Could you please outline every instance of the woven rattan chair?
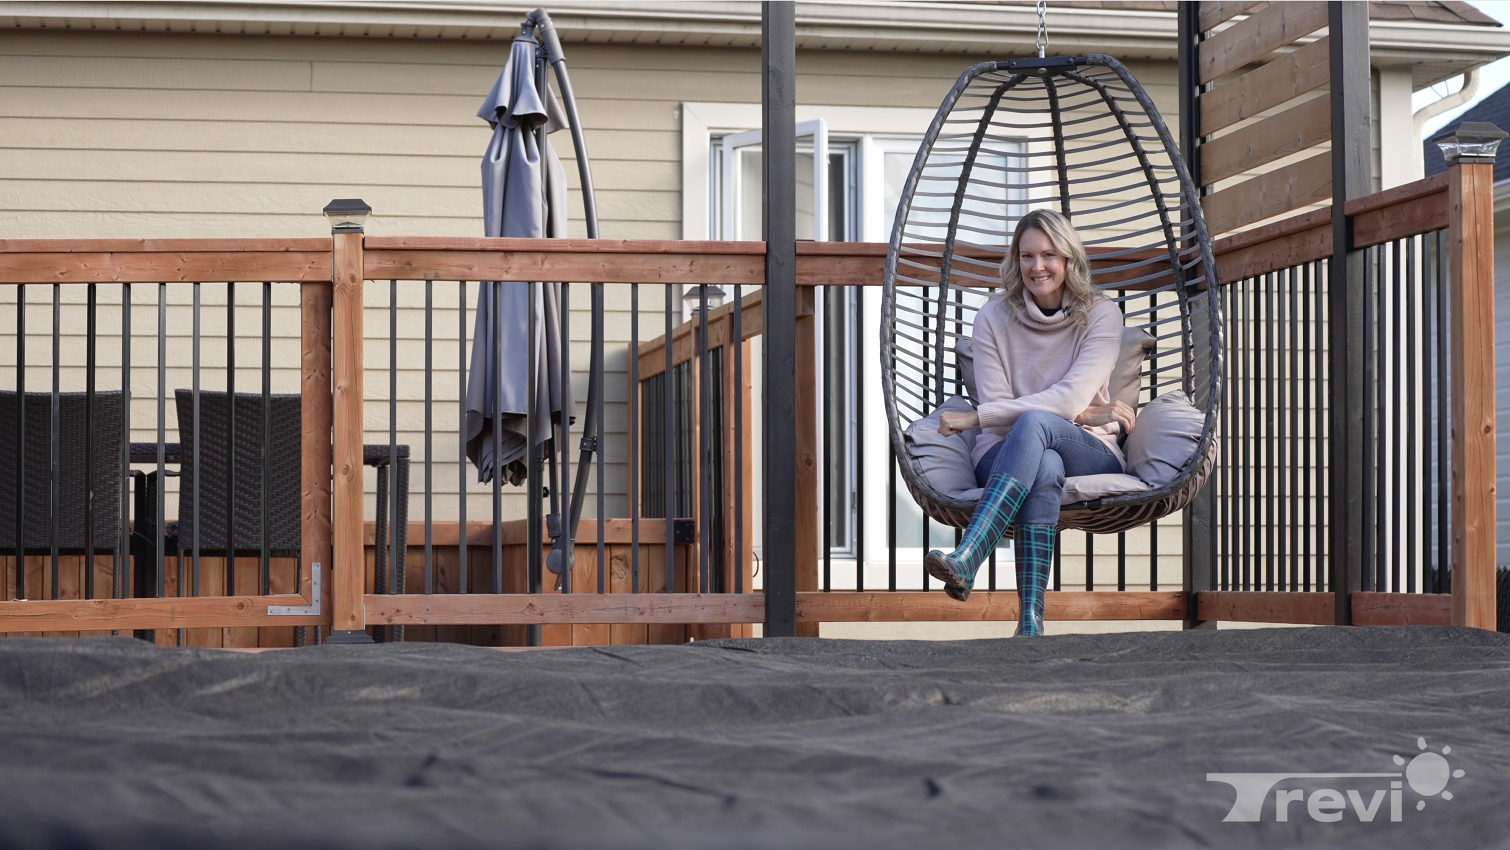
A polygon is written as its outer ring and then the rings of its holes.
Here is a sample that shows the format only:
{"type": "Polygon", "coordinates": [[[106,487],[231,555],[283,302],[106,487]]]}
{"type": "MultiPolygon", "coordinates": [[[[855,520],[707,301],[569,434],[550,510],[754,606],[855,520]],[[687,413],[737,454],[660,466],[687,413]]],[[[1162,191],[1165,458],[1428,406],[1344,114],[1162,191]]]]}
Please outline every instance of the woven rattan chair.
{"type": "MultiPolygon", "coordinates": [[[[262,543],[264,397],[256,392],[235,395],[235,438],[231,436],[231,410],[226,393],[200,391],[198,434],[194,427],[193,391],[180,389],[175,392],[181,452],[179,517],[172,543],[181,554],[192,551],[197,528],[201,555],[223,555],[232,547],[241,556],[260,555],[262,543]],[[196,481],[195,445],[199,447],[196,481]],[[198,517],[193,508],[198,493],[198,517]],[[234,524],[234,531],[228,540],[227,530],[234,524]]],[[[300,557],[302,541],[301,513],[302,401],[299,394],[273,394],[268,397],[269,436],[266,447],[268,479],[269,545],[271,557],[300,557]]],[[[409,446],[397,446],[398,467],[378,476],[377,539],[387,540],[389,523],[388,498],[395,498],[398,511],[390,592],[405,593],[409,446]]],[[[389,592],[387,546],[376,547],[377,593],[389,592]]],[[[388,445],[364,446],[365,465],[387,467],[390,460],[388,445]]],[[[401,627],[392,627],[391,636],[401,640],[401,627]]]]}
{"type": "MultiPolygon", "coordinates": [[[[84,426],[89,420],[87,393],[60,393],[58,440],[59,503],[56,518],[60,554],[81,555],[85,550],[86,480],[92,479],[93,503],[93,545],[97,554],[111,554],[119,549],[121,534],[121,496],[125,481],[122,474],[123,400],[120,391],[94,393],[92,431],[84,426]],[[86,478],[85,468],[91,432],[93,436],[91,475],[86,478]]],[[[30,554],[50,553],[53,544],[52,471],[52,397],[50,393],[27,393],[25,398],[24,515],[23,549],[30,554]]],[[[17,479],[16,425],[18,395],[13,392],[0,392],[0,489],[0,555],[12,555],[16,549],[17,479]]]]}
{"type": "Polygon", "coordinates": [[[976,311],[994,294],[1014,224],[1030,209],[1048,207],[1068,215],[1084,238],[1091,256],[1095,283],[1123,307],[1127,326],[1143,328],[1158,344],[1144,368],[1144,398],[1179,389],[1206,417],[1198,447],[1174,481],[1155,489],[1064,506],[1060,526],[1100,533],[1122,531],[1184,508],[1196,497],[1215,461],[1214,423],[1222,392],[1222,320],[1220,299],[1210,296],[1216,268],[1197,192],[1168,129],[1146,92],[1120,62],[1095,55],[981,63],[966,71],[943,102],[921,146],[904,188],[892,236],[884,280],[882,370],[891,439],[905,483],[928,516],[955,527],[967,526],[976,505],[935,489],[906,449],[903,431],[952,396],[966,394],[954,347],[969,336],[976,311]]]}

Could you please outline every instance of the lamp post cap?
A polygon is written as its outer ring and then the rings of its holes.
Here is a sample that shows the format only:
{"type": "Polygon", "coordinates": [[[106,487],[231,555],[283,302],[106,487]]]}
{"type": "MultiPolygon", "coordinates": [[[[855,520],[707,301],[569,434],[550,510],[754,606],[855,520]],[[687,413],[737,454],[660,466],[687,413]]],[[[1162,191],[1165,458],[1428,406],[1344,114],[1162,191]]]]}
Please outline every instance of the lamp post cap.
{"type": "Polygon", "coordinates": [[[364,231],[364,222],[373,210],[366,202],[360,199],[334,199],[324,207],[323,212],[331,222],[332,233],[359,233],[364,231]]]}
{"type": "Polygon", "coordinates": [[[1435,142],[1441,150],[1444,158],[1448,164],[1463,163],[1494,163],[1499,145],[1509,134],[1492,123],[1484,122],[1462,122],[1451,134],[1437,138],[1435,142]]]}

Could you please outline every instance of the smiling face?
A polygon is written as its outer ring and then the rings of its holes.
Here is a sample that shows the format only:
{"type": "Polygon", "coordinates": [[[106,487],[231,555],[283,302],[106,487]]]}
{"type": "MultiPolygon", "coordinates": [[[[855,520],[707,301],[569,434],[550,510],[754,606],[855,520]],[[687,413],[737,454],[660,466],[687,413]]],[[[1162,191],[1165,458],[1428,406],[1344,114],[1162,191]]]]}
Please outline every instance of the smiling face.
{"type": "Polygon", "coordinates": [[[1022,232],[1017,243],[1020,271],[1025,287],[1040,309],[1055,309],[1062,306],[1066,271],[1066,260],[1043,229],[1032,228],[1022,232]]]}

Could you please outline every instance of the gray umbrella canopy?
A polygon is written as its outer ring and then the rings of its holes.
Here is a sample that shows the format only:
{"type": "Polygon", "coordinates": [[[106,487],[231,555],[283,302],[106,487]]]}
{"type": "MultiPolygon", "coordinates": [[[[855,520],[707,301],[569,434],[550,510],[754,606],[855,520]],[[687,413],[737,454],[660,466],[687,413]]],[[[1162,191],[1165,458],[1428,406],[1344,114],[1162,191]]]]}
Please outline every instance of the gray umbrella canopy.
{"type": "MultiPolygon", "coordinates": [[[[525,479],[528,466],[527,415],[529,408],[529,316],[544,333],[537,333],[536,411],[573,415],[572,399],[561,397],[561,371],[567,368],[560,339],[560,284],[539,285],[540,298],[530,307],[530,284],[521,282],[482,283],[479,292],[466,400],[467,457],[477,466],[479,482],[491,482],[495,465],[494,428],[500,429],[504,481],[517,485],[525,479]],[[501,325],[494,294],[501,305],[501,325]]],[[[535,61],[538,45],[532,38],[515,38],[507,64],[477,115],[492,124],[494,133],[481,165],[486,237],[563,238],[567,236],[566,173],[548,141],[542,147],[535,131],[543,125],[548,134],[568,125],[560,105],[548,87],[543,97],[536,87],[535,61]]],[[[537,416],[532,441],[537,444],[551,438],[551,425],[548,416],[537,416]]]]}

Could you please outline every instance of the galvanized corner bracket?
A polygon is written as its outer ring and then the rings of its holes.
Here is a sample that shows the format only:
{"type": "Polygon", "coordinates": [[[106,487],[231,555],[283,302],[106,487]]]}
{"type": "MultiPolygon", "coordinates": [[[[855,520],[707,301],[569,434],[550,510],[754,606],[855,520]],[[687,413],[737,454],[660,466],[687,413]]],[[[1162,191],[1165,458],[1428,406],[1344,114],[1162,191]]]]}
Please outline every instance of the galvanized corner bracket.
{"type": "Polygon", "coordinates": [[[323,565],[317,562],[312,565],[310,605],[304,606],[285,606],[269,605],[267,611],[268,616],[318,616],[322,614],[322,581],[323,565]]]}

